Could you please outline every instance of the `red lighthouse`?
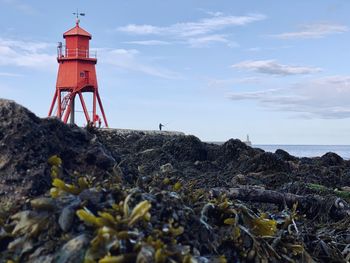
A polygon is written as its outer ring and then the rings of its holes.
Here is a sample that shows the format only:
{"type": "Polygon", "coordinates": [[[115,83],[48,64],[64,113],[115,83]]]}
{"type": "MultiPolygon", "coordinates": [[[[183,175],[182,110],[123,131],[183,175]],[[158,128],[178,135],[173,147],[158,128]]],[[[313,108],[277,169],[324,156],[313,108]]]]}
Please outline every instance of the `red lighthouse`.
{"type": "Polygon", "coordinates": [[[95,66],[97,62],[96,56],[90,56],[89,43],[92,37],[90,33],[89,33],[79,26],[79,20],[77,17],[76,26],[63,34],[66,44],[64,47],[60,42],[58,48],[58,55],[57,60],[59,64],[58,74],[55,93],[51,105],[48,116],[56,115],[59,118],[66,124],[70,116],[70,123],[75,123],[75,105],[76,97],[79,97],[86,120],[88,124],[101,125],[102,120],[97,113],[97,104],[98,102],[100,112],[102,115],[103,121],[106,127],[108,126],[101,99],[99,95],[98,88],[95,66]],[[83,95],[85,93],[92,93],[92,111],[90,115],[83,95]],[[54,109],[57,102],[57,112],[54,113],[54,109]]]}

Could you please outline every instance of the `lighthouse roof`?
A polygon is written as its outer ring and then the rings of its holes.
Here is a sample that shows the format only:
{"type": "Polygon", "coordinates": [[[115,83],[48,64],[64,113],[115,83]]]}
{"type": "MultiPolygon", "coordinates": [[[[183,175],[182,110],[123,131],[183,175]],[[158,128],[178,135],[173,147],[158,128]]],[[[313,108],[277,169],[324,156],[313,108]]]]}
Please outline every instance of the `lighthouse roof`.
{"type": "Polygon", "coordinates": [[[92,38],[91,34],[87,32],[87,31],[80,27],[78,23],[77,23],[75,27],[65,32],[63,35],[64,39],[67,36],[76,36],[76,35],[89,37],[90,39],[92,38]]]}

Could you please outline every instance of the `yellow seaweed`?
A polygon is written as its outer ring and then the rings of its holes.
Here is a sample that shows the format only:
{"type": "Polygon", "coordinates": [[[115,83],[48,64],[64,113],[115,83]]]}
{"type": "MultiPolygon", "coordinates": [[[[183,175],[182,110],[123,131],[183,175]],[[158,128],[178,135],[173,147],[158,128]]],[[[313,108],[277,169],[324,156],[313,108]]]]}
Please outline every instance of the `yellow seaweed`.
{"type": "Polygon", "coordinates": [[[136,205],[131,214],[129,218],[130,221],[129,221],[128,225],[130,226],[132,225],[145,215],[148,212],[151,207],[151,206],[150,202],[145,200],[136,205]]]}
{"type": "Polygon", "coordinates": [[[166,262],[167,257],[166,256],[162,248],[158,248],[155,253],[155,263],[162,263],[166,262]]]}
{"type": "Polygon", "coordinates": [[[251,225],[253,233],[260,236],[273,236],[276,234],[277,230],[277,223],[275,220],[267,219],[263,217],[258,217],[260,218],[255,218],[251,220],[251,225]]]}
{"type": "Polygon", "coordinates": [[[229,225],[234,225],[236,220],[233,218],[228,218],[224,220],[224,224],[229,225]]]}
{"type": "Polygon", "coordinates": [[[227,263],[227,260],[225,256],[223,255],[218,258],[219,263],[227,263]]]}
{"type": "Polygon", "coordinates": [[[48,163],[53,166],[53,165],[58,166],[59,166],[63,163],[62,162],[61,158],[56,155],[51,156],[48,160],[48,163]]]}
{"type": "Polygon", "coordinates": [[[183,258],[182,263],[196,263],[197,262],[191,255],[187,255],[183,258]]]}
{"type": "Polygon", "coordinates": [[[173,185],[173,190],[178,191],[182,188],[182,184],[180,182],[176,182],[174,186],[173,185]]]}
{"type": "Polygon", "coordinates": [[[100,263],[121,263],[125,261],[125,257],[124,255],[121,255],[117,256],[106,256],[98,261],[100,263]]]}
{"type": "Polygon", "coordinates": [[[83,189],[87,189],[89,188],[89,184],[86,178],[82,177],[80,177],[79,176],[78,181],[79,188],[83,190],[83,189]]]}
{"type": "Polygon", "coordinates": [[[56,187],[54,187],[50,189],[50,194],[52,198],[57,198],[59,196],[60,192],[60,190],[56,187]]]}
{"type": "Polygon", "coordinates": [[[164,178],[163,183],[163,184],[168,185],[170,183],[170,179],[168,178],[164,178]]]}
{"type": "Polygon", "coordinates": [[[82,209],[80,209],[76,211],[76,215],[80,218],[79,219],[88,225],[98,225],[97,218],[97,217],[90,212],[90,211],[82,209]]]}
{"type": "Polygon", "coordinates": [[[241,235],[241,231],[239,227],[237,226],[234,227],[232,232],[234,241],[237,241],[238,239],[241,235]]]}
{"type": "Polygon", "coordinates": [[[69,193],[77,195],[82,191],[77,187],[75,186],[70,184],[66,184],[65,182],[58,178],[54,178],[52,185],[58,188],[59,189],[69,193]]]}
{"type": "Polygon", "coordinates": [[[171,234],[176,237],[177,236],[178,236],[184,233],[184,227],[180,226],[176,228],[175,228],[171,226],[170,229],[169,228],[171,234]]]}
{"type": "Polygon", "coordinates": [[[129,215],[129,210],[130,210],[128,205],[128,201],[129,201],[132,195],[133,194],[129,194],[125,199],[123,205],[123,212],[125,217],[128,217],[129,215]]]}
{"type": "Polygon", "coordinates": [[[51,177],[53,178],[57,178],[57,177],[59,173],[59,167],[57,165],[53,165],[51,168],[51,177]]]}

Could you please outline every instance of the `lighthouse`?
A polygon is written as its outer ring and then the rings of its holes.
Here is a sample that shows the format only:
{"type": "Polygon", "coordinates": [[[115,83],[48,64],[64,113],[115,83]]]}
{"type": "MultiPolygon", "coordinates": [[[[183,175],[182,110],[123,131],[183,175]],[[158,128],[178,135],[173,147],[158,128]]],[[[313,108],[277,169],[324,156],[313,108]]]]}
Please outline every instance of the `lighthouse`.
{"type": "Polygon", "coordinates": [[[64,33],[65,45],[59,42],[57,49],[57,61],[59,65],[55,92],[53,98],[49,111],[48,116],[56,116],[65,123],[69,122],[75,124],[76,101],[80,101],[87,124],[95,126],[101,126],[102,121],[107,128],[108,124],[99,93],[95,66],[97,63],[97,57],[90,54],[89,43],[92,37],[92,35],[79,26],[80,20],[77,16],[76,26],[64,33]],[[88,93],[92,94],[92,110],[89,111],[83,96],[88,93]]]}

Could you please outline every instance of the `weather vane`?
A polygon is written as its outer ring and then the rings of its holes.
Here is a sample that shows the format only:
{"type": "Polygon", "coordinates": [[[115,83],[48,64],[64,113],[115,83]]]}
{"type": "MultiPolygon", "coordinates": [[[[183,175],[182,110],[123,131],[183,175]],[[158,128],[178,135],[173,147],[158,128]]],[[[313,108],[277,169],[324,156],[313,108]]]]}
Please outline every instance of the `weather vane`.
{"type": "Polygon", "coordinates": [[[79,13],[78,8],[77,11],[73,13],[72,14],[76,16],[76,22],[78,25],[80,21],[79,17],[84,16],[85,16],[85,13],[79,13]]]}

